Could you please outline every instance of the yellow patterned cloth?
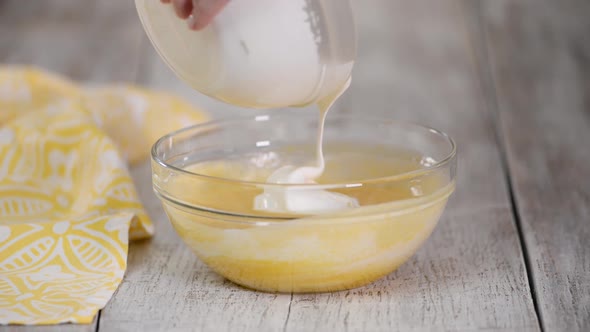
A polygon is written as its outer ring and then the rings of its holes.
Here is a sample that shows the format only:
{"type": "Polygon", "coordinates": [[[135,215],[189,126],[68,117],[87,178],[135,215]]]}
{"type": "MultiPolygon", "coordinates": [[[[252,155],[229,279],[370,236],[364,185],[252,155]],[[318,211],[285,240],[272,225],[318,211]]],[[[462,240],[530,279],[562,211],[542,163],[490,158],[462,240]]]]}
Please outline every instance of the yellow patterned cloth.
{"type": "Polygon", "coordinates": [[[178,128],[201,122],[205,119],[203,113],[173,96],[125,85],[96,88],[80,87],[67,80],[34,68],[14,67],[0,67],[0,324],[22,324],[91,323],[98,310],[106,305],[124,276],[129,240],[147,238],[153,234],[153,225],[141,207],[126,165],[145,159],[153,142],[159,137],[178,128]]]}

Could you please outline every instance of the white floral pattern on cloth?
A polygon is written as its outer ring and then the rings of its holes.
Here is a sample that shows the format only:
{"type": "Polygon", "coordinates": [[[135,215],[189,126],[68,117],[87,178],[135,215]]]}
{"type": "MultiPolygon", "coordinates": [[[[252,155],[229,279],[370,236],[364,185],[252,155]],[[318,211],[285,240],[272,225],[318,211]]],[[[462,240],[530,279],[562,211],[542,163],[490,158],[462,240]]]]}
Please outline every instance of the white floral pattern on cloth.
{"type": "Polygon", "coordinates": [[[202,122],[205,118],[202,112],[172,96],[129,86],[117,86],[101,88],[80,88],[67,80],[34,68],[0,67],[0,324],[26,324],[91,323],[98,310],[105,306],[122,280],[125,272],[129,240],[147,238],[153,234],[153,226],[140,204],[127,168],[127,162],[134,163],[146,158],[154,140],[168,132],[192,124],[202,122]]]}

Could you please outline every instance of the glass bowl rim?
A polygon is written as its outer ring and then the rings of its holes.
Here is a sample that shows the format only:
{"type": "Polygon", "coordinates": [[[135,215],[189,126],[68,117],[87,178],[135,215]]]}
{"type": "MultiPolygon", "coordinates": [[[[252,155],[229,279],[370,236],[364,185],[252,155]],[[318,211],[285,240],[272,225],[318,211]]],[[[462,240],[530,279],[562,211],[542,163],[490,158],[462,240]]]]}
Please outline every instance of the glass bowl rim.
{"type": "MultiPolygon", "coordinates": [[[[151,160],[162,167],[171,171],[211,182],[218,182],[233,183],[240,186],[251,186],[265,188],[286,188],[298,190],[320,190],[357,187],[365,184],[393,182],[410,177],[416,177],[444,167],[455,160],[457,153],[457,146],[455,142],[449,135],[442,131],[434,128],[409,121],[398,121],[382,117],[336,114],[328,115],[327,124],[332,120],[339,119],[355,119],[370,122],[376,122],[416,128],[442,137],[450,146],[450,151],[446,153],[444,158],[425,168],[410,171],[388,176],[365,179],[359,181],[339,182],[323,184],[281,184],[233,179],[196,173],[170,164],[158,155],[158,149],[165,141],[188,132],[202,130],[212,126],[223,127],[231,123],[235,123],[255,121],[271,121],[273,117],[290,117],[299,118],[303,117],[310,118],[314,116],[307,114],[297,113],[292,110],[289,111],[296,114],[286,114],[277,110],[261,114],[222,118],[208,121],[183,128],[169,133],[161,137],[151,146],[151,160]]],[[[452,174],[453,179],[456,174],[452,174]]]]}

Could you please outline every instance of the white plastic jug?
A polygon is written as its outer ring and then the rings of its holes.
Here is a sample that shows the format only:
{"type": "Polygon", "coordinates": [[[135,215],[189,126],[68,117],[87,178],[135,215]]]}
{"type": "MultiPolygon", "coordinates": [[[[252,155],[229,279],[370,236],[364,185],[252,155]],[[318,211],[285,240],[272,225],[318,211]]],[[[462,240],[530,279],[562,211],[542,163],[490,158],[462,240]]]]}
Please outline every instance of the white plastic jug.
{"type": "Polygon", "coordinates": [[[206,29],[196,31],[189,29],[187,23],[176,16],[171,6],[162,4],[159,0],[136,0],[136,5],[143,25],[151,41],[160,55],[178,76],[198,91],[219,100],[239,106],[253,108],[272,108],[307,105],[318,101],[336,91],[344,85],[350,76],[356,55],[356,34],[350,0],[231,0],[206,29]]]}

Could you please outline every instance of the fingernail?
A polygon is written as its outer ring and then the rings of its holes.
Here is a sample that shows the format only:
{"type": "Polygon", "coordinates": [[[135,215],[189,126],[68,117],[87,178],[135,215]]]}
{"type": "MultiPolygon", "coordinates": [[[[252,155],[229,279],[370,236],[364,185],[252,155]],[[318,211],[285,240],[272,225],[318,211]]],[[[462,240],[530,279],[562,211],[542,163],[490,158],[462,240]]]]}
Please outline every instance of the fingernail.
{"type": "Polygon", "coordinates": [[[195,30],[197,26],[197,22],[196,17],[194,14],[192,14],[188,17],[187,22],[188,26],[190,29],[195,30]]]}

